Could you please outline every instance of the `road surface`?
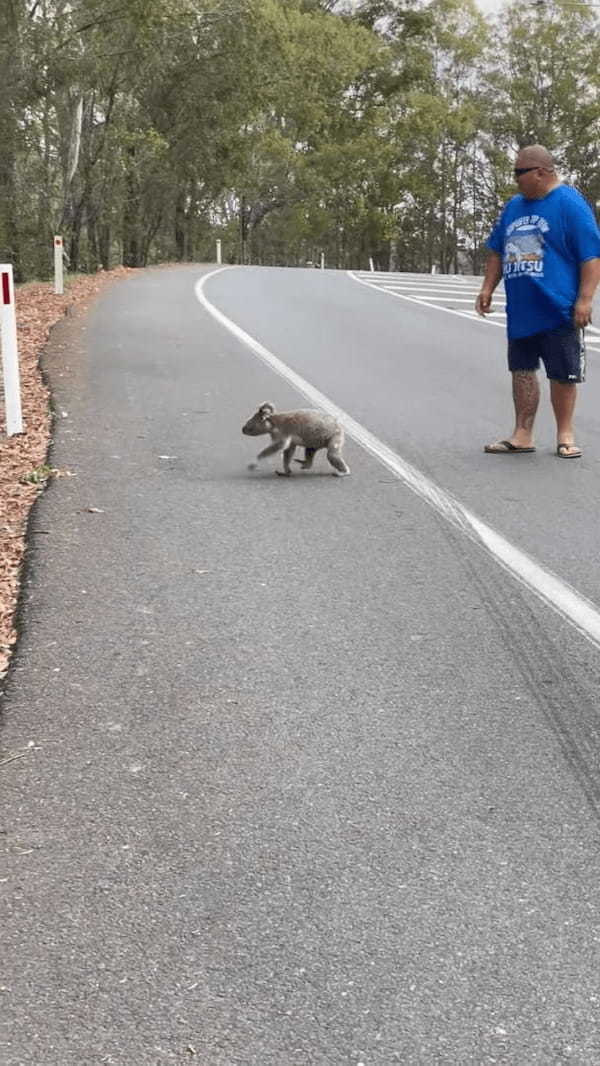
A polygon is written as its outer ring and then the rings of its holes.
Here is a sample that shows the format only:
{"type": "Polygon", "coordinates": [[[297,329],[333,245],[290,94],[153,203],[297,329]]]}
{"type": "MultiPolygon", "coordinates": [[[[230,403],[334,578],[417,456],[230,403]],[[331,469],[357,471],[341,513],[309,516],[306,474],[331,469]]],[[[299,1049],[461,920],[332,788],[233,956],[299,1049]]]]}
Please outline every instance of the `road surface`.
{"type": "Polygon", "coordinates": [[[103,295],[90,313],[55,329],[45,360],[57,411],[52,465],[76,475],[54,479],[33,513],[19,647],[4,698],[0,781],[2,793],[0,1060],[3,1066],[200,1063],[204,1066],[387,1066],[391,1064],[600,1063],[599,745],[597,512],[600,483],[600,334],[590,334],[590,379],[581,390],[577,427],[583,460],[558,460],[545,393],[534,456],[484,456],[482,444],[510,433],[510,396],[501,315],[484,323],[470,314],[477,280],[272,269],[183,267],[142,272],[103,295]],[[339,409],[353,430],[344,449],[353,476],[333,479],[322,456],[311,473],[278,479],[272,462],[254,474],[245,468],[263,442],[241,436],[241,425],[264,399],[282,409],[309,405],[310,394],[339,409]]]}

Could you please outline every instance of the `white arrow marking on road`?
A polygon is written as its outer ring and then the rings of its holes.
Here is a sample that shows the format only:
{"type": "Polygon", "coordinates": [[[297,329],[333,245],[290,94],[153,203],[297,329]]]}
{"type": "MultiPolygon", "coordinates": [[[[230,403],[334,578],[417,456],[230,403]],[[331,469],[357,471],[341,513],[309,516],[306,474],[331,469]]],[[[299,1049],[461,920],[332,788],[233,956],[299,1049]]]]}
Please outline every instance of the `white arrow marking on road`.
{"type": "Polygon", "coordinates": [[[471,540],[485,548],[499,564],[573,625],[591,642],[600,648],[600,612],[594,603],[579,593],[571,586],[516,547],[416,469],[336,405],[213,305],[205,295],[204,288],[206,281],[231,267],[222,267],[203,276],[195,285],[196,297],[205,310],[272,369],[305,396],[310,402],[339,420],[349,435],[454,526],[458,528],[471,540]]]}

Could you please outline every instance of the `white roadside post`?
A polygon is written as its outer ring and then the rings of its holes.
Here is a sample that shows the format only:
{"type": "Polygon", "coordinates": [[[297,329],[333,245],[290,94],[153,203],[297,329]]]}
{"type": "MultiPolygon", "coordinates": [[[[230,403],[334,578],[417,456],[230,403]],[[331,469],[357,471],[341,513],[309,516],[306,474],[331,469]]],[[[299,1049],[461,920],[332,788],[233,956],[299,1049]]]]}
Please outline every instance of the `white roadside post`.
{"type": "Polygon", "coordinates": [[[322,270],[325,269],[325,253],[321,251],[320,262],[320,267],[322,270]]]}
{"type": "Polygon", "coordinates": [[[222,244],[221,239],[216,239],[216,256],[217,264],[222,265],[222,244]]]}
{"type": "Polygon", "coordinates": [[[54,236],[54,293],[62,295],[64,291],[63,284],[63,240],[62,236],[54,236]]]}
{"type": "Polygon", "coordinates": [[[374,272],[375,268],[374,267],[374,262],[372,257],[369,257],[369,262],[370,272],[374,272]]]}
{"type": "Polygon", "coordinates": [[[12,264],[0,265],[0,339],[2,351],[2,360],[6,426],[6,436],[23,433],[20,388],[13,275],[12,264]]]}

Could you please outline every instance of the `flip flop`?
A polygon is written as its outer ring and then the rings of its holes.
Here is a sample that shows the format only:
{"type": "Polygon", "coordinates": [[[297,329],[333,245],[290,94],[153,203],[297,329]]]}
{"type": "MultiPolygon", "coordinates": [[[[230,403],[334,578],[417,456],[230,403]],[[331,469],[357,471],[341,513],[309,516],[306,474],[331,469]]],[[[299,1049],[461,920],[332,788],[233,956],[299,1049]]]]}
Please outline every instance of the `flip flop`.
{"type": "Polygon", "coordinates": [[[491,454],[506,454],[527,453],[531,453],[536,451],[535,447],[529,447],[515,446],[508,440],[502,440],[492,444],[484,446],[484,452],[491,454]]]}
{"type": "Polygon", "coordinates": [[[582,452],[578,445],[566,443],[558,443],[556,452],[557,456],[566,459],[582,457],[582,452]],[[576,449],[569,453],[568,449],[576,449]]]}

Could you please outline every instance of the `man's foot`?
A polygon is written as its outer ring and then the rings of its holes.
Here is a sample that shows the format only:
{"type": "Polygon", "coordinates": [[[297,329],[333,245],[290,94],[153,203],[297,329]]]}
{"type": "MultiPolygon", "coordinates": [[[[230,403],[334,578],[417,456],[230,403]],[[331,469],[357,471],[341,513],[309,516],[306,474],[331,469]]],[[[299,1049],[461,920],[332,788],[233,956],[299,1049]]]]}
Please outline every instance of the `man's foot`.
{"type": "Polygon", "coordinates": [[[510,440],[501,440],[494,443],[484,446],[484,452],[491,454],[506,454],[529,453],[535,452],[535,447],[531,446],[522,446],[513,444],[510,440]]]}
{"type": "Polygon", "coordinates": [[[582,450],[576,445],[572,443],[558,443],[556,452],[557,456],[563,458],[577,458],[582,456],[582,450]]]}

